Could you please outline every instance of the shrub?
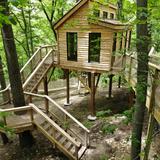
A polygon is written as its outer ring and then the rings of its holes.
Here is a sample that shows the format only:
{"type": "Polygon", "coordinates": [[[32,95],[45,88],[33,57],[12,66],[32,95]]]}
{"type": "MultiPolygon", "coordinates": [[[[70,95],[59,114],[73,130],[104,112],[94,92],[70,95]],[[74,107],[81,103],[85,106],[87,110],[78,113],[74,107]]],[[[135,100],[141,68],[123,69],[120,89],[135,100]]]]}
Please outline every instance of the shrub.
{"type": "Polygon", "coordinates": [[[118,127],[114,124],[110,124],[108,123],[103,125],[101,131],[102,129],[103,134],[113,134],[117,128],[118,127]]]}

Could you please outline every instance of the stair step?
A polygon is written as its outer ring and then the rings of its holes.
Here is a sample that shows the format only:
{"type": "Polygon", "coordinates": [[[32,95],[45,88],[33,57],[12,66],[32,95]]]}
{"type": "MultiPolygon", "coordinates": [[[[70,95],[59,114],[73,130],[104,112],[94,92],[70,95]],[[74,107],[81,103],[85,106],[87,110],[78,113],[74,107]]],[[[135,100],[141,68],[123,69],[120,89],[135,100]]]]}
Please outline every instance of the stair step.
{"type": "Polygon", "coordinates": [[[85,152],[87,148],[84,146],[82,146],[78,152],[78,159],[80,159],[83,155],[85,152]]]}
{"type": "Polygon", "coordinates": [[[48,122],[47,124],[42,127],[47,131],[50,131],[48,130],[52,127],[51,126],[48,122]]]}
{"type": "Polygon", "coordinates": [[[67,150],[71,151],[72,150],[74,146],[73,145],[69,140],[64,146],[67,150]]]}
{"type": "Polygon", "coordinates": [[[56,140],[58,141],[63,137],[61,133],[57,132],[55,136],[56,140]]]}
{"type": "Polygon", "coordinates": [[[67,141],[66,137],[62,137],[59,141],[59,143],[63,144],[62,145],[67,141]]]}

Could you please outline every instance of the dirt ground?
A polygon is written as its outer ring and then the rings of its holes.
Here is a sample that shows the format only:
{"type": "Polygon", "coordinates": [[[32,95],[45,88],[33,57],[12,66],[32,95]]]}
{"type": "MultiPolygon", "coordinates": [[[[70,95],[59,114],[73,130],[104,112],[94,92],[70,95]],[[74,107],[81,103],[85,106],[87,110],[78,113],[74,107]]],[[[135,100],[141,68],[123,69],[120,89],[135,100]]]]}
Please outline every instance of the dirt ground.
{"type": "MultiPolygon", "coordinates": [[[[85,153],[81,160],[129,160],[130,150],[130,144],[131,132],[132,128],[131,123],[127,123],[125,114],[122,112],[128,109],[128,100],[129,92],[127,88],[121,88],[113,87],[113,98],[107,98],[107,88],[102,88],[98,89],[96,96],[96,109],[99,114],[101,110],[102,111],[109,111],[106,116],[102,116],[98,117],[96,121],[87,121],[89,100],[90,96],[82,94],[78,94],[77,88],[71,89],[71,98],[72,106],[63,107],[68,111],[87,127],[91,130],[90,140],[91,144],[89,149],[85,153]],[[111,126],[104,134],[103,128],[104,125],[111,126]]],[[[0,160],[67,160],[67,158],[60,152],[52,147],[52,145],[41,133],[37,131],[33,131],[33,135],[35,139],[35,143],[33,147],[28,150],[20,148],[17,135],[13,135],[10,139],[10,143],[4,146],[0,140],[0,160]]],[[[158,160],[158,154],[160,146],[160,136],[158,133],[154,138],[150,156],[150,160],[158,160]]],[[[63,89],[62,91],[51,93],[50,97],[57,101],[62,107],[65,102],[65,92],[63,89]]],[[[142,141],[145,142],[145,136],[142,141]]]]}

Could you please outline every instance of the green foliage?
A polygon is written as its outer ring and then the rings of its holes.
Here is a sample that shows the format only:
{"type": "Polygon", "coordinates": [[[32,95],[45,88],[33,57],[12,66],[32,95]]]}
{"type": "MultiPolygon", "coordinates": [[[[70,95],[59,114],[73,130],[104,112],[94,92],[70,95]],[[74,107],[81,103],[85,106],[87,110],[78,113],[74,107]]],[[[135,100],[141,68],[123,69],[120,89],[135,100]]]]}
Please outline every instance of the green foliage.
{"type": "Polygon", "coordinates": [[[54,71],[54,73],[52,77],[52,80],[55,80],[62,79],[64,76],[63,70],[59,68],[56,68],[54,71]]]}
{"type": "Polygon", "coordinates": [[[94,122],[87,120],[83,122],[83,124],[86,128],[90,129],[94,124],[94,122]]]}
{"type": "Polygon", "coordinates": [[[109,109],[105,111],[100,111],[96,113],[96,116],[99,117],[103,118],[111,115],[112,113],[113,112],[109,109]]]}
{"type": "Polygon", "coordinates": [[[107,123],[103,125],[101,129],[101,130],[103,133],[104,134],[113,134],[117,128],[118,127],[114,124],[107,123]]]}
{"type": "Polygon", "coordinates": [[[133,109],[133,107],[129,110],[127,110],[123,112],[123,115],[127,118],[123,120],[124,123],[128,125],[128,124],[132,122],[133,118],[134,107],[133,109]]]}
{"type": "Polygon", "coordinates": [[[109,158],[108,159],[107,155],[101,155],[100,158],[100,160],[108,160],[109,158]]]}

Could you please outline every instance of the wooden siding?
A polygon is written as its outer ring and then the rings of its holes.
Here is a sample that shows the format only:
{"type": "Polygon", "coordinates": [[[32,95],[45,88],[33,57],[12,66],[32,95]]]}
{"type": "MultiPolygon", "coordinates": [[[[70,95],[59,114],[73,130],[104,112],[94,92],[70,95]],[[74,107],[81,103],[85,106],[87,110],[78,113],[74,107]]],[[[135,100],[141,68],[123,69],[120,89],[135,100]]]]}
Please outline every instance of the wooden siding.
{"type": "Polygon", "coordinates": [[[106,12],[108,12],[108,18],[110,18],[110,13],[114,14],[114,18],[116,19],[117,18],[116,14],[117,10],[114,8],[109,7],[109,5],[107,6],[108,5],[103,5],[96,2],[90,2],[90,7],[91,9],[95,8],[96,5],[96,8],[100,10],[100,17],[103,18],[103,14],[104,10],[106,12]]]}
{"type": "Polygon", "coordinates": [[[65,66],[63,67],[68,68],[77,67],[77,69],[82,69],[84,68],[89,69],[94,71],[101,70],[109,71],[111,67],[111,56],[113,39],[113,35],[114,31],[111,29],[102,26],[91,24],[88,23],[88,15],[89,15],[88,11],[89,3],[87,3],[82,7],[63,24],[58,28],[58,49],[60,57],[59,62],[60,66],[65,66]],[[101,44],[100,59],[100,63],[88,63],[88,53],[89,33],[91,33],[92,32],[97,32],[101,33],[101,44]],[[77,55],[78,55],[76,63],[75,61],[68,61],[67,58],[67,51],[66,36],[66,32],[77,32],[78,34],[78,51],[77,55]]]}

